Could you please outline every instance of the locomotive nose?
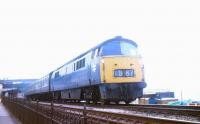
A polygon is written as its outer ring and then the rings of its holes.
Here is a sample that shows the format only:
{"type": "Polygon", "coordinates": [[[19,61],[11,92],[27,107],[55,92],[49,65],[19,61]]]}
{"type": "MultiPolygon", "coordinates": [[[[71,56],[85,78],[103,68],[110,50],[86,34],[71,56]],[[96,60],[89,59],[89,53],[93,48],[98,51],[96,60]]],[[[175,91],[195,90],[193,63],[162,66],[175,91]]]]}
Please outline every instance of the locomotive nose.
{"type": "Polygon", "coordinates": [[[114,83],[112,82],[119,83],[128,83],[141,82],[142,80],[142,73],[141,66],[139,62],[139,59],[141,58],[136,58],[120,56],[118,57],[103,57],[101,61],[101,82],[104,83],[114,83]]]}

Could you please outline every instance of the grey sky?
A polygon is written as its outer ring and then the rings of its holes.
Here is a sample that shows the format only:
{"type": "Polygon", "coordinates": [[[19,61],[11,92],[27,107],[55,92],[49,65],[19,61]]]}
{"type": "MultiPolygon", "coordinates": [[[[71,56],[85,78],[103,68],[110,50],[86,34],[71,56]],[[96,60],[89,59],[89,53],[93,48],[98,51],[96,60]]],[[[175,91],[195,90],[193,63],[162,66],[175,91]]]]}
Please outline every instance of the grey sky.
{"type": "Polygon", "coordinates": [[[200,10],[198,1],[170,0],[163,1],[157,0],[145,1],[123,0],[119,1],[113,0],[102,0],[98,1],[90,0],[86,0],[82,1],[74,0],[70,2],[63,1],[37,0],[32,1],[22,0],[17,1],[12,0],[7,1],[0,1],[0,70],[0,78],[38,78],[43,76],[54,69],[65,63],[69,60],[99,43],[105,40],[118,35],[131,39],[138,43],[143,59],[145,65],[146,79],[149,89],[169,89],[176,92],[178,98],[182,90],[184,98],[189,98],[200,99],[200,94],[199,85],[200,81],[199,77],[200,71],[200,52],[199,47],[200,35],[200,10]]]}

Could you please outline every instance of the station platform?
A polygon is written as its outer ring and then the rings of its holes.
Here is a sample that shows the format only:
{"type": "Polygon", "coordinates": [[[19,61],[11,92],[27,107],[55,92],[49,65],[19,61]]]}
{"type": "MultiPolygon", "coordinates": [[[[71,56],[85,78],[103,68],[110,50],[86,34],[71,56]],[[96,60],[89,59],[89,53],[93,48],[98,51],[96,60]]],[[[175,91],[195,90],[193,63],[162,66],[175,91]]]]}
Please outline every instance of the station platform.
{"type": "Polygon", "coordinates": [[[8,111],[2,103],[0,101],[0,124],[20,124],[8,111]]]}

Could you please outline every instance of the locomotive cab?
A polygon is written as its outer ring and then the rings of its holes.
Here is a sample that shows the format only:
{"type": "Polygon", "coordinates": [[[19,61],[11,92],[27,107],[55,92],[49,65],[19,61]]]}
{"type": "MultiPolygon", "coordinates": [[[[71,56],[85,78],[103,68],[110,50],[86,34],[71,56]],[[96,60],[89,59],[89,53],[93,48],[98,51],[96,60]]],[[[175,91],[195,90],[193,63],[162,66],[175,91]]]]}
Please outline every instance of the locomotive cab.
{"type": "Polygon", "coordinates": [[[137,45],[133,42],[129,41],[118,40],[114,40],[114,41],[109,42],[102,46],[100,50],[100,54],[101,58],[100,62],[101,68],[101,82],[104,83],[121,83],[125,82],[128,83],[139,82],[141,81],[143,77],[142,78],[143,73],[141,67],[144,65],[140,65],[142,64],[138,62],[141,60],[141,57],[137,49],[137,45]]]}
{"type": "Polygon", "coordinates": [[[105,42],[97,51],[98,57],[96,58],[96,62],[98,59],[99,65],[99,71],[98,68],[96,74],[99,75],[100,79],[96,79],[100,81],[100,83],[99,88],[101,100],[105,101],[125,101],[126,103],[130,102],[143,95],[143,88],[147,87],[144,81],[143,66],[140,62],[141,61],[141,57],[138,51],[137,44],[134,42],[127,39],[124,39],[120,37],[118,37],[105,42]]]}

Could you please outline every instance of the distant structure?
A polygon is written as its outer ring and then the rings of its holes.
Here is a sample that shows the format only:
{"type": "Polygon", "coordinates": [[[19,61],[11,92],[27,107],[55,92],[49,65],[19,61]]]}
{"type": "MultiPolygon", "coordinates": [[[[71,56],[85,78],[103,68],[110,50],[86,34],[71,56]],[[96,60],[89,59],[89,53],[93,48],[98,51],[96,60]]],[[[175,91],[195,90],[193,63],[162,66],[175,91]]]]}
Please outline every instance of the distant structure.
{"type": "Polygon", "coordinates": [[[144,93],[143,97],[139,99],[139,104],[168,104],[168,102],[175,101],[179,100],[175,98],[175,96],[174,92],[163,90],[154,90],[152,91],[148,91],[144,93]]]}
{"type": "Polygon", "coordinates": [[[22,94],[26,87],[30,85],[36,80],[38,79],[16,79],[10,80],[6,79],[8,80],[0,80],[0,95],[9,96],[16,97],[18,96],[23,97],[23,94],[22,94]]]}

